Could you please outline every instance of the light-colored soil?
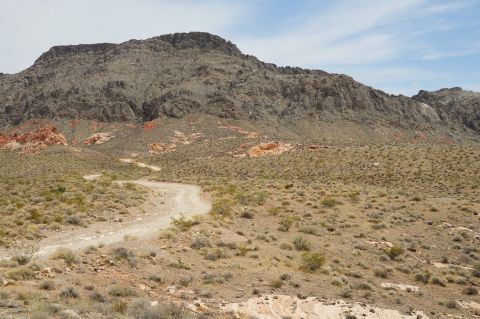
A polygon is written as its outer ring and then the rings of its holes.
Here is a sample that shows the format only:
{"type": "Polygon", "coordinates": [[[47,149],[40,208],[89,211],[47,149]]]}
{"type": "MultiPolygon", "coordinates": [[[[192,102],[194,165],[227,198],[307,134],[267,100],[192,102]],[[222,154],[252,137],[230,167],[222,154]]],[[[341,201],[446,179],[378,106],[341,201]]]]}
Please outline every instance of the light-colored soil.
{"type": "MultiPolygon", "coordinates": [[[[59,247],[63,247],[75,250],[79,250],[92,245],[106,244],[107,245],[122,241],[129,236],[141,239],[152,237],[157,234],[160,230],[169,226],[172,218],[178,218],[182,216],[188,218],[197,215],[208,213],[211,207],[210,202],[202,196],[202,191],[199,186],[183,184],[167,183],[143,180],[130,181],[130,182],[149,188],[151,192],[147,201],[142,208],[145,213],[139,213],[133,220],[122,222],[106,222],[94,224],[87,228],[82,229],[76,228],[71,231],[60,232],[42,241],[36,255],[39,259],[47,257],[59,247]]],[[[96,178],[100,175],[95,174],[83,177],[86,179],[96,178]]]]}
{"type": "Polygon", "coordinates": [[[323,301],[313,297],[302,299],[284,295],[268,295],[250,298],[247,302],[228,304],[225,309],[232,311],[240,317],[264,319],[280,319],[284,318],[299,319],[314,319],[319,318],[332,319],[355,318],[378,319],[407,319],[424,318],[429,319],[421,312],[413,312],[409,315],[401,315],[397,310],[383,309],[361,303],[349,303],[341,300],[331,301],[323,301]]]}

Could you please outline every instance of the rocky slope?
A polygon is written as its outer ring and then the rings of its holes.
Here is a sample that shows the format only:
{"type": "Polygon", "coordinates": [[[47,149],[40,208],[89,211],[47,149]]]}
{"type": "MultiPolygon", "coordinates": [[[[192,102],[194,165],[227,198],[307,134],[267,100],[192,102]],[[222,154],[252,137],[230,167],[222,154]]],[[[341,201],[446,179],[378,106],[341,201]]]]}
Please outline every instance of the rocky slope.
{"type": "Polygon", "coordinates": [[[445,106],[432,95],[426,98],[421,94],[414,99],[402,96],[392,96],[359,83],[347,76],[296,68],[280,68],[272,64],[266,64],[251,56],[245,55],[233,44],[217,36],[205,33],[183,33],[160,36],[145,40],[132,40],[119,44],[104,44],[56,46],[39,57],[31,67],[17,74],[0,76],[0,124],[17,123],[29,118],[77,118],[101,121],[146,121],[163,116],[178,118],[191,114],[209,114],[223,118],[261,121],[267,123],[281,122],[292,123],[305,120],[315,124],[322,122],[349,121],[372,127],[376,125],[408,129],[426,129],[466,131],[474,130],[479,134],[478,120],[479,106],[464,98],[466,105],[459,106],[455,103],[445,106]],[[469,122],[470,113],[478,116],[469,122]]]}
{"type": "Polygon", "coordinates": [[[465,91],[460,88],[452,88],[450,89],[443,89],[433,92],[421,91],[416,95],[412,97],[415,100],[425,103],[434,107],[442,120],[452,127],[463,125],[477,132],[480,132],[480,93],[465,91]]]}

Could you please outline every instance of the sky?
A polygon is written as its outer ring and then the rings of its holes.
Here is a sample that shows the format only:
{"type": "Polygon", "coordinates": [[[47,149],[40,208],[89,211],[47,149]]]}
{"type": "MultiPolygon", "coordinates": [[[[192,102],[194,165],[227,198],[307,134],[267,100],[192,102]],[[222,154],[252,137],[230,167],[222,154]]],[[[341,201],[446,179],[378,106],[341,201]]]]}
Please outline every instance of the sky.
{"type": "Polygon", "coordinates": [[[257,56],[261,60],[283,66],[296,66],[346,74],[361,82],[392,94],[415,95],[420,89],[431,90],[458,86],[468,90],[480,91],[480,0],[251,0],[7,0],[0,0],[0,73],[15,73],[27,68],[45,51],[55,45],[107,42],[119,43],[131,39],[142,39],[174,32],[203,31],[219,35],[235,43],[244,53],[257,56]]]}

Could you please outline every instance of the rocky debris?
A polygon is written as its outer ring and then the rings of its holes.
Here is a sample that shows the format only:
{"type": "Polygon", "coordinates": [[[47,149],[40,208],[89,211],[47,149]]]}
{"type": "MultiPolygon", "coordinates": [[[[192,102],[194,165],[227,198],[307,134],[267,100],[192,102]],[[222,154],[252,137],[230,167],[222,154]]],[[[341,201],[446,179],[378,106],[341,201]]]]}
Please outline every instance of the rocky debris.
{"type": "Polygon", "coordinates": [[[300,319],[309,319],[324,318],[335,319],[354,318],[377,319],[415,319],[419,318],[428,319],[428,316],[419,311],[412,311],[408,314],[403,315],[398,310],[384,309],[361,303],[352,303],[341,300],[333,301],[320,300],[314,297],[304,297],[300,298],[284,295],[268,295],[253,297],[245,302],[227,304],[222,308],[226,311],[231,311],[239,318],[283,319],[283,318],[300,319]]]}
{"type": "Polygon", "coordinates": [[[20,154],[25,155],[30,155],[37,154],[46,148],[52,145],[58,145],[69,146],[64,135],[58,132],[55,126],[48,124],[48,125],[33,131],[22,134],[15,133],[10,135],[0,135],[0,150],[4,150],[19,151],[20,154]]]}
{"type": "Polygon", "coordinates": [[[176,144],[153,143],[148,145],[149,153],[154,154],[166,153],[173,152],[176,150],[176,144]]]}
{"type": "Polygon", "coordinates": [[[86,145],[93,145],[104,144],[106,143],[114,137],[115,136],[111,133],[95,133],[84,141],[83,144],[86,145]]]}
{"type": "Polygon", "coordinates": [[[258,133],[253,131],[249,131],[243,128],[238,126],[234,126],[227,123],[218,122],[222,125],[218,127],[220,128],[227,129],[241,134],[244,135],[249,138],[256,138],[258,137],[258,133]]]}
{"type": "Polygon", "coordinates": [[[293,145],[291,144],[286,144],[278,142],[272,142],[268,143],[265,143],[259,144],[250,148],[247,152],[246,155],[249,157],[257,157],[269,155],[278,155],[291,150],[293,149],[293,145]]]}

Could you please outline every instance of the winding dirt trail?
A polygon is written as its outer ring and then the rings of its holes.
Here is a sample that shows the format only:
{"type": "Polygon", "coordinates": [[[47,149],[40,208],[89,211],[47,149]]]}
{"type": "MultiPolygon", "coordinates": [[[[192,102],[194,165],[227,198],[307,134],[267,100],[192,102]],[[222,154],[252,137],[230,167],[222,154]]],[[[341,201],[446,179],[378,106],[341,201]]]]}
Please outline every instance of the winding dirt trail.
{"type": "MultiPolygon", "coordinates": [[[[182,216],[189,218],[195,215],[205,214],[209,212],[211,207],[210,201],[203,197],[200,186],[172,183],[167,183],[144,180],[137,180],[135,181],[124,181],[118,183],[134,183],[148,188],[152,191],[149,196],[146,202],[142,207],[145,212],[136,218],[136,220],[127,222],[109,222],[93,224],[84,229],[74,229],[71,231],[63,231],[48,238],[43,240],[36,255],[37,258],[46,258],[58,248],[63,247],[75,250],[80,250],[89,246],[103,244],[107,245],[123,241],[126,236],[132,236],[142,239],[150,238],[158,234],[159,230],[167,227],[170,225],[172,218],[178,218],[182,216]]],[[[90,180],[98,178],[99,174],[84,176],[85,179],[90,180]]]]}

